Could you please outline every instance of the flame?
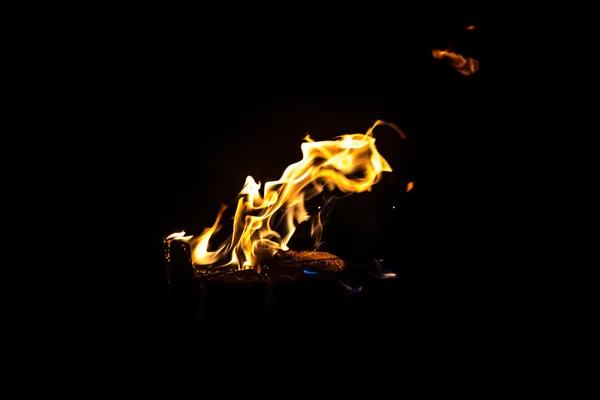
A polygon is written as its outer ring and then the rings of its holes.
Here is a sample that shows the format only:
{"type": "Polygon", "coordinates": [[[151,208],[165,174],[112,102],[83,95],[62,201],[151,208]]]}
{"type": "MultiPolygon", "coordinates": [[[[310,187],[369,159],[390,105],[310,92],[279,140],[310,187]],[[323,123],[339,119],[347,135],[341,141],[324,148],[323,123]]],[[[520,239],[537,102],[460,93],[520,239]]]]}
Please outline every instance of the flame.
{"type": "Polygon", "coordinates": [[[414,182],[410,181],[410,183],[409,181],[406,187],[406,193],[407,193],[414,188],[414,182]]]}
{"type": "Polygon", "coordinates": [[[476,28],[475,25],[470,25],[466,27],[466,30],[471,31],[472,31],[476,28]]]}
{"type": "MultiPolygon", "coordinates": [[[[174,240],[181,240],[185,238],[185,231],[181,231],[183,232],[179,232],[173,233],[169,235],[164,238],[165,241],[174,240]]],[[[191,238],[191,236],[187,238],[191,238]]]]}
{"type": "Polygon", "coordinates": [[[468,76],[476,72],[479,68],[479,62],[472,58],[463,56],[450,50],[439,50],[435,49],[431,51],[433,56],[436,60],[444,60],[453,67],[460,73],[466,76],[468,76]]]}
{"type": "MultiPolygon", "coordinates": [[[[252,176],[248,176],[240,193],[233,221],[233,233],[216,251],[209,251],[210,239],[221,228],[220,221],[227,207],[221,206],[213,226],[205,229],[199,236],[185,236],[185,230],[167,237],[190,243],[193,265],[210,265],[214,267],[234,265],[240,269],[259,268],[260,256],[273,255],[280,250],[288,250],[288,244],[298,225],[312,218],[305,208],[305,202],[327,190],[330,192],[337,189],[346,195],[370,191],[372,186],[380,181],[383,172],[392,172],[390,165],[378,152],[372,132],[376,126],[385,125],[392,127],[406,140],[405,134],[394,124],[379,120],[364,134],[358,133],[339,136],[334,140],[320,141],[316,142],[307,135],[301,146],[303,159],[286,168],[279,180],[266,182],[261,196],[261,182],[256,182],[252,176]]],[[[313,221],[312,233],[320,238],[323,228],[323,223],[320,212],[313,221]]]]}

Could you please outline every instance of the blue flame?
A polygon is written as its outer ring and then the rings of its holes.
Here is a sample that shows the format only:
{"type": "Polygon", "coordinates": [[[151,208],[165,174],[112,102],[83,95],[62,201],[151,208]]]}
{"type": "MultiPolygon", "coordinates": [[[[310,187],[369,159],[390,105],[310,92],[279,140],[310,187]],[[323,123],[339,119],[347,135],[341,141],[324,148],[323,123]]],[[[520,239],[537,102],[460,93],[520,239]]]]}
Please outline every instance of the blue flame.
{"type": "Polygon", "coordinates": [[[316,271],[312,271],[305,269],[302,271],[306,274],[313,275],[315,275],[319,273],[316,271]]]}

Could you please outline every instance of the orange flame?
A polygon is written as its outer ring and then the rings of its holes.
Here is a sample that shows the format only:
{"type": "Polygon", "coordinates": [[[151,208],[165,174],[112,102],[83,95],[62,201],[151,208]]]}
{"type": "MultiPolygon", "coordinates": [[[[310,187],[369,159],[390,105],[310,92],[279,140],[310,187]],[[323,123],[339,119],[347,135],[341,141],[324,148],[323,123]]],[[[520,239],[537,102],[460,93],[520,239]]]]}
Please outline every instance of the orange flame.
{"type": "Polygon", "coordinates": [[[476,28],[475,25],[470,25],[466,27],[466,30],[471,31],[472,31],[476,28]]]}
{"type": "Polygon", "coordinates": [[[411,190],[412,190],[414,186],[414,182],[410,181],[410,183],[409,181],[406,187],[406,193],[407,193],[411,190]]]}
{"type": "Polygon", "coordinates": [[[450,50],[441,50],[434,49],[432,52],[433,57],[438,60],[444,60],[453,67],[460,73],[466,76],[468,76],[476,72],[479,68],[479,62],[474,59],[469,57],[465,57],[450,50]]]}
{"type": "MultiPolygon", "coordinates": [[[[260,256],[273,255],[280,250],[288,250],[287,245],[299,224],[312,218],[305,209],[305,202],[321,193],[326,189],[330,191],[337,189],[346,194],[370,191],[372,186],[380,181],[382,173],[392,171],[390,165],[378,152],[372,132],[376,126],[385,125],[392,127],[406,140],[404,133],[394,124],[379,120],[364,134],[359,133],[342,135],[333,140],[315,142],[307,135],[301,146],[303,159],[287,167],[279,180],[266,182],[261,196],[261,183],[248,176],[241,191],[233,221],[233,234],[216,251],[209,251],[210,238],[221,228],[220,221],[226,207],[222,205],[212,227],[204,229],[200,236],[185,236],[185,231],[173,234],[167,237],[189,243],[192,255],[192,264],[197,265],[225,266],[234,265],[239,269],[260,268],[260,256]]],[[[316,218],[316,224],[310,231],[320,236],[323,228],[320,218],[316,218]]]]}

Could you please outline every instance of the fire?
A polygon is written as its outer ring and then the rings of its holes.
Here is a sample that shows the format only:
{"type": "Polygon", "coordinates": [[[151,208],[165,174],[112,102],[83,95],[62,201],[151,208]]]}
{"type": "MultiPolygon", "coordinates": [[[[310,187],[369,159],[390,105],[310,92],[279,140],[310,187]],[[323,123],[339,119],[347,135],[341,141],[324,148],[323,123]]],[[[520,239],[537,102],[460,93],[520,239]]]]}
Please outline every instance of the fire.
{"type": "Polygon", "coordinates": [[[441,50],[433,49],[432,52],[433,57],[438,60],[444,60],[453,67],[460,73],[466,76],[468,76],[476,72],[479,68],[479,62],[472,58],[463,56],[450,50],[441,50]]]}
{"type": "Polygon", "coordinates": [[[409,181],[406,187],[406,193],[407,193],[412,190],[414,186],[414,182],[410,181],[410,183],[409,181]]]}
{"type": "Polygon", "coordinates": [[[209,250],[211,238],[221,227],[220,221],[227,207],[221,206],[213,225],[206,229],[199,236],[186,235],[184,231],[167,236],[167,239],[183,241],[190,244],[192,262],[194,265],[227,266],[236,266],[240,269],[260,268],[260,256],[273,255],[279,250],[288,251],[288,244],[298,225],[313,218],[311,233],[318,242],[323,230],[323,221],[322,214],[327,207],[328,201],[319,210],[317,214],[311,217],[305,208],[306,201],[326,191],[330,194],[335,188],[346,195],[370,191],[372,186],[380,181],[383,172],[392,172],[391,167],[378,151],[372,133],[374,128],[381,125],[387,125],[397,131],[402,138],[406,139],[404,133],[394,124],[379,120],[364,134],[356,133],[339,136],[333,140],[315,142],[308,134],[301,146],[303,158],[286,168],[279,180],[266,182],[261,195],[261,182],[256,182],[252,176],[248,176],[240,193],[233,221],[232,235],[214,251],[209,250]]]}
{"type": "Polygon", "coordinates": [[[475,25],[470,25],[466,27],[466,30],[472,31],[475,30],[476,26],[475,28],[475,25]]]}

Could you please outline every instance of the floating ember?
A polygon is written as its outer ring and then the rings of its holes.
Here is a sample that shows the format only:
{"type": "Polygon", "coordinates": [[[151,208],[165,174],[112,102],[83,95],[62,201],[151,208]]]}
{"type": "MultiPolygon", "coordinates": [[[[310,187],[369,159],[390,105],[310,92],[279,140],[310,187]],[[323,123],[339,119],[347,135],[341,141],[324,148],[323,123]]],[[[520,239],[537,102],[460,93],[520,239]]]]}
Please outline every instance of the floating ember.
{"type": "Polygon", "coordinates": [[[298,225],[307,221],[312,221],[311,232],[316,249],[320,243],[329,201],[314,215],[310,215],[305,208],[305,202],[327,191],[330,199],[335,198],[334,193],[340,193],[340,196],[370,191],[372,186],[380,181],[382,173],[392,171],[390,165],[378,152],[372,132],[375,127],[382,125],[390,126],[404,139],[404,133],[394,124],[379,120],[364,134],[359,133],[342,135],[333,140],[314,142],[308,134],[301,146],[303,159],[287,167],[279,180],[266,182],[261,195],[261,183],[248,176],[239,196],[233,222],[233,231],[230,237],[215,250],[211,250],[211,237],[222,228],[220,222],[226,207],[221,206],[213,225],[198,236],[188,235],[183,231],[169,235],[165,239],[188,243],[190,247],[190,260],[200,276],[222,279],[237,279],[235,271],[256,270],[255,277],[261,273],[261,266],[267,263],[275,270],[284,265],[302,267],[297,269],[307,275],[322,271],[338,271],[343,269],[343,261],[328,253],[312,251],[294,252],[289,250],[288,244],[298,225]]]}
{"type": "Polygon", "coordinates": [[[439,50],[435,49],[431,51],[433,56],[436,60],[442,60],[447,62],[451,66],[456,69],[456,71],[466,76],[468,76],[478,71],[479,67],[479,62],[474,59],[469,57],[465,57],[449,49],[447,50],[439,50]]]}

